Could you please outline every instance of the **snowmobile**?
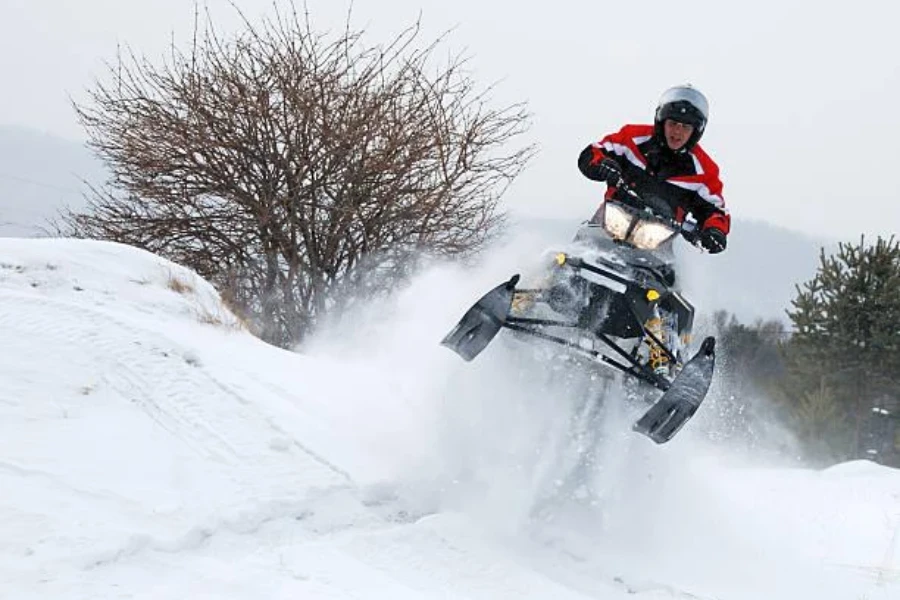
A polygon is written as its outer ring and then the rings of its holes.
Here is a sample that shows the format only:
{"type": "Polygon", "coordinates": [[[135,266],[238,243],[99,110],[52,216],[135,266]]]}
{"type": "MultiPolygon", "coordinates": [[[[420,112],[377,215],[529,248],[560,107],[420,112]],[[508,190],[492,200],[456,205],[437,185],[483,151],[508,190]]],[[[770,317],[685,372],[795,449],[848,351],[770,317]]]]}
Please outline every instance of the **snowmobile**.
{"type": "Polygon", "coordinates": [[[689,219],[676,221],[669,206],[659,198],[642,198],[623,184],[613,201],[605,201],[592,218],[578,228],[572,245],[576,252],[558,252],[537,285],[520,287],[519,273],[494,288],[475,303],[441,342],[469,362],[479,355],[504,327],[522,338],[534,338],[555,344],[591,363],[612,369],[653,392],[643,397],[651,406],[632,428],[660,445],[671,440],[699,408],[710,387],[715,365],[715,338],[705,338],[691,359],[684,361],[694,317],[694,308],[675,288],[673,241],[680,236],[699,248],[697,223],[689,219]]]}

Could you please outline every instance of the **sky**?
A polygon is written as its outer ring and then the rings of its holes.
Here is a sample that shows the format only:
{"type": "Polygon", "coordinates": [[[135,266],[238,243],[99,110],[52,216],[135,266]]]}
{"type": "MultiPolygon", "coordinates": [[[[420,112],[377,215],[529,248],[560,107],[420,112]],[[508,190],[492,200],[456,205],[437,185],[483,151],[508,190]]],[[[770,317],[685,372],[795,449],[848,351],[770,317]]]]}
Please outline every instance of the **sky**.
{"type": "Polygon", "coordinates": [[[476,291],[496,279],[514,253],[473,269],[442,265],[426,272],[384,306],[374,302],[353,318],[320,334],[300,354],[269,346],[244,331],[209,284],[189,270],[133,247],[88,240],[0,238],[0,530],[0,597],[21,600],[124,597],[140,600],[218,599],[563,600],[895,600],[900,594],[900,472],[863,460],[819,470],[776,459],[772,444],[790,448],[788,434],[761,418],[746,446],[722,440],[723,420],[714,394],[672,442],[660,447],[629,429],[639,411],[619,402],[614,388],[600,409],[583,394],[595,383],[534,368],[530,351],[498,340],[470,364],[436,343],[476,291]]]}
{"type": "MultiPolygon", "coordinates": [[[[690,81],[707,94],[712,109],[702,144],[720,164],[726,200],[735,219],[758,219],[811,234],[854,241],[861,235],[892,235],[900,221],[900,185],[893,162],[900,133],[900,113],[894,104],[900,95],[900,50],[895,34],[900,8],[884,0],[728,3],[711,0],[680,2],[527,2],[459,0],[356,0],[352,7],[352,26],[367,29],[373,42],[387,40],[421,15],[425,40],[452,29],[446,43],[447,51],[465,51],[472,59],[473,75],[486,86],[496,82],[496,103],[527,101],[534,120],[529,140],[538,144],[540,153],[508,193],[507,204],[515,212],[540,216],[589,216],[603,190],[580,175],[574,165],[581,148],[627,122],[650,122],[659,95],[669,86],[690,81]]],[[[194,6],[186,0],[116,2],[112,0],[1,0],[0,37],[8,50],[0,55],[0,78],[6,91],[0,98],[0,123],[22,125],[77,139],[83,136],[68,99],[80,99],[122,43],[151,58],[161,56],[170,41],[183,45],[190,38],[194,6]]],[[[344,23],[350,4],[340,0],[307,0],[315,25],[332,30],[344,23]]],[[[238,14],[227,0],[207,0],[213,19],[226,34],[240,25],[238,14]]],[[[272,11],[273,0],[233,0],[251,22],[272,11]]]]}

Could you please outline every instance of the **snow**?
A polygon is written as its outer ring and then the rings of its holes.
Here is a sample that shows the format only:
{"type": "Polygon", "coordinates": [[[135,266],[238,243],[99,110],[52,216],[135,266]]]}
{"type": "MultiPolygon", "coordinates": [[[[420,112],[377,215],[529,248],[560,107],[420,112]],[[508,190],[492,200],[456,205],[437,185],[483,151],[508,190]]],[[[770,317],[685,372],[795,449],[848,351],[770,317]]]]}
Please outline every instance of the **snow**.
{"type": "Polygon", "coordinates": [[[601,382],[571,378],[559,383],[566,367],[517,354],[514,339],[496,343],[473,363],[464,363],[437,343],[476,296],[506,278],[520,248],[476,269],[437,265],[391,300],[346,317],[296,353],[277,349],[252,337],[221,303],[213,288],[192,272],[150,254],[110,242],[1,239],[0,244],[0,558],[0,598],[228,598],[468,598],[779,600],[799,598],[873,600],[900,598],[900,473],[871,463],[855,462],[821,470],[760,464],[707,439],[702,418],[694,421],[671,443],[660,447],[629,431],[634,414],[614,401],[600,408],[583,398],[601,382]]]}

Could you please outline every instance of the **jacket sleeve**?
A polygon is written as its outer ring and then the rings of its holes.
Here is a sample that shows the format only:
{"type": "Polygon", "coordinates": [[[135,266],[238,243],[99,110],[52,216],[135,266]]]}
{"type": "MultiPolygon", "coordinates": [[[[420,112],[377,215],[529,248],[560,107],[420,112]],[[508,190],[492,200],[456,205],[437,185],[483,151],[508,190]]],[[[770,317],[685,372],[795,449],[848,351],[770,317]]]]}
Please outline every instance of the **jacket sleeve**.
{"type": "Polygon", "coordinates": [[[641,164],[644,159],[637,157],[640,153],[637,148],[635,140],[649,137],[653,131],[653,125],[639,125],[629,124],[622,127],[619,131],[605,135],[601,140],[592,144],[584,149],[579,156],[578,165],[581,172],[588,178],[593,180],[602,181],[597,172],[597,167],[604,158],[610,158],[616,161],[624,172],[631,163],[641,164]]]}
{"type": "Polygon", "coordinates": [[[730,214],[724,211],[717,209],[713,209],[709,216],[702,220],[702,229],[714,228],[718,229],[727,235],[730,231],[730,214]]]}
{"type": "Polygon", "coordinates": [[[700,224],[702,229],[715,228],[727,235],[730,231],[730,215],[726,208],[722,193],[723,185],[719,177],[717,168],[708,173],[705,184],[698,192],[699,198],[699,204],[704,207],[695,216],[700,224]]]}
{"type": "Polygon", "coordinates": [[[726,234],[730,232],[730,216],[728,212],[723,209],[717,207],[705,200],[696,193],[695,198],[687,208],[688,212],[690,212],[697,221],[701,229],[715,228],[726,234]]]}
{"type": "Polygon", "coordinates": [[[727,235],[730,231],[730,215],[726,207],[723,195],[723,185],[720,178],[718,165],[699,146],[694,149],[694,155],[700,166],[700,174],[673,180],[676,185],[693,190],[694,201],[691,206],[687,207],[696,219],[702,229],[715,228],[727,235]]]}
{"type": "Polygon", "coordinates": [[[597,167],[606,156],[601,147],[597,144],[591,144],[585,148],[580,154],[578,158],[578,168],[585,177],[595,181],[606,181],[599,175],[597,167]]]}

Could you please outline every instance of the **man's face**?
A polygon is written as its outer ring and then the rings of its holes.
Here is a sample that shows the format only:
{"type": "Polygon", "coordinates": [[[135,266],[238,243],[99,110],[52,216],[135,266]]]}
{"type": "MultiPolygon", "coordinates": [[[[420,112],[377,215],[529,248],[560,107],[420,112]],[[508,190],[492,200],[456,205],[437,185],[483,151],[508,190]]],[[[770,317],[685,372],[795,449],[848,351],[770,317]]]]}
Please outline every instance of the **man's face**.
{"type": "Polygon", "coordinates": [[[688,141],[695,128],[691,125],[678,122],[667,118],[664,122],[664,132],[667,144],[671,150],[676,151],[682,148],[688,141]]]}

